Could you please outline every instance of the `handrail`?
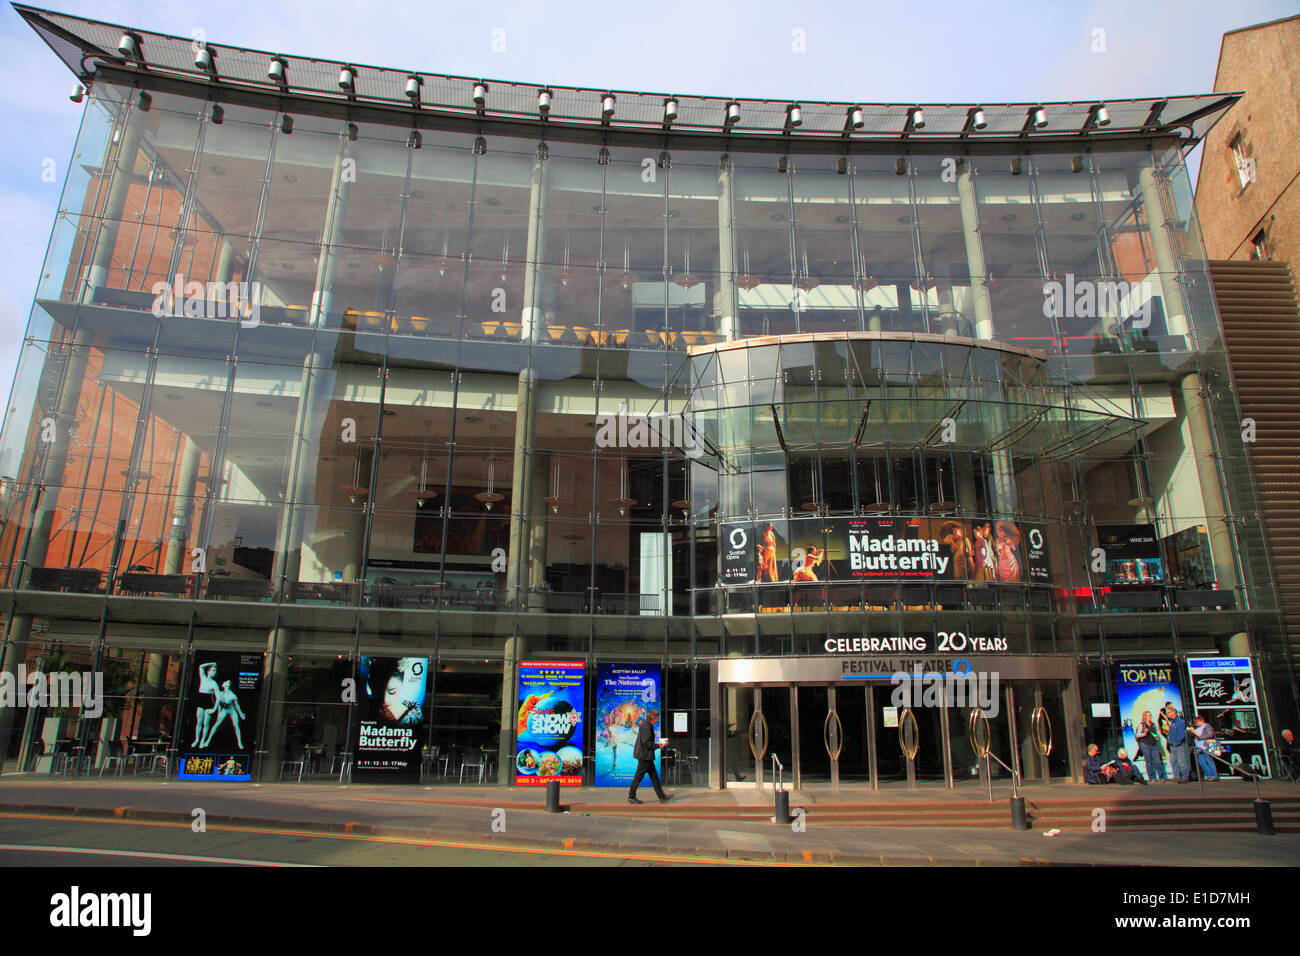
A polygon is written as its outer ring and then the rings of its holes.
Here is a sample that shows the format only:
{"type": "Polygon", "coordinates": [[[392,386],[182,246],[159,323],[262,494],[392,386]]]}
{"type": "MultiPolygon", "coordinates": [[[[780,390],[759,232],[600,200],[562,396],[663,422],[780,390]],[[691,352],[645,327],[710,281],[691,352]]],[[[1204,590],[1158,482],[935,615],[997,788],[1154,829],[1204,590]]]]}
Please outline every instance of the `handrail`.
{"type": "MultiPolygon", "coordinates": [[[[1245,765],[1235,765],[1206,749],[1197,749],[1195,743],[1200,739],[1192,729],[1187,729],[1187,735],[1190,739],[1191,748],[1193,755],[1204,753],[1228,769],[1230,773],[1239,773],[1253,782],[1257,800],[1262,799],[1259,787],[1259,780],[1262,775],[1246,769],[1245,765]]],[[[1204,795],[1204,778],[1198,763],[1197,772],[1198,787],[1202,798],[1204,795]]]]}
{"type": "Polygon", "coordinates": [[[770,756],[774,765],[773,778],[774,793],[783,791],[783,766],[774,752],[770,756]]]}

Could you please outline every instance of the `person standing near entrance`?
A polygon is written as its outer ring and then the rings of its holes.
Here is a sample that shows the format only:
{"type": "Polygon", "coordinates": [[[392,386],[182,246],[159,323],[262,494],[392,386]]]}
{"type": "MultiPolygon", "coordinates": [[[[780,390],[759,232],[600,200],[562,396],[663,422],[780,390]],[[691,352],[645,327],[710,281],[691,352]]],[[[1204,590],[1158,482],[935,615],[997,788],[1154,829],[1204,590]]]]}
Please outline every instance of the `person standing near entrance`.
{"type": "Polygon", "coordinates": [[[1135,734],[1141,755],[1146,766],[1146,776],[1150,781],[1165,780],[1163,760],[1161,754],[1160,739],[1155,722],[1150,711],[1143,711],[1135,734]]]}
{"type": "Polygon", "coordinates": [[[1172,704],[1167,704],[1165,714],[1168,721],[1168,733],[1167,742],[1170,755],[1171,770],[1176,781],[1183,783],[1190,782],[1190,766],[1186,722],[1172,704]]]}
{"type": "Polygon", "coordinates": [[[636,794],[639,783],[644,775],[648,773],[652,784],[660,802],[665,804],[670,798],[664,793],[655,765],[655,750],[662,746],[655,737],[655,726],[659,719],[659,711],[651,709],[646,715],[638,731],[633,756],[638,760],[628,795],[628,802],[635,804],[641,803],[636,794]]]}

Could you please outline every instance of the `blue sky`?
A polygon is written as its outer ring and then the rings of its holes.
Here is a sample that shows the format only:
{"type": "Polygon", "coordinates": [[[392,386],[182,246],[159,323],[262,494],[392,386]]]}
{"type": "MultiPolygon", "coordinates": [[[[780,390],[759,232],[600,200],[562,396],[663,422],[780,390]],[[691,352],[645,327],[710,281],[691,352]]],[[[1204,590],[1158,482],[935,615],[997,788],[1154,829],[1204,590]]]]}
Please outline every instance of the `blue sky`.
{"type": "MultiPolygon", "coordinates": [[[[55,0],[54,10],[188,37],[201,28],[209,41],[374,65],[562,85],[794,100],[977,102],[1104,99],[1208,92],[1212,90],[1221,36],[1227,30],[1295,14],[1295,0],[1129,2],[855,3],[812,5],[754,0],[743,2],[503,2],[409,3],[245,0],[199,3],[153,0],[128,3],[55,0]],[[1098,29],[1104,32],[1104,52],[1094,52],[1098,29]],[[804,53],[795,51],[796,30],[803,31],[804,53]]],[[[0,125],[11,134],[0,164],[0,395],[8,392],[82,109],[66,98],[74,78],[7,4],[0,12],[0,60],[6,67],[0,89],[0,125]],[[42,163],[53,158],[59,182],[42,182],[42,163]]]]}

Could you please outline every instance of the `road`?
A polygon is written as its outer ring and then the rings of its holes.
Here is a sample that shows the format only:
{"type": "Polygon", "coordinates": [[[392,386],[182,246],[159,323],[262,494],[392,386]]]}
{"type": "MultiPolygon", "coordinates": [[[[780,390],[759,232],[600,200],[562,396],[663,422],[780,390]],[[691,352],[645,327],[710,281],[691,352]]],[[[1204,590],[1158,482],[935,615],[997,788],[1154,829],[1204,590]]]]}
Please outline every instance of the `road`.
{"type": "Polygon", "coordinates": [[[129,866],[460,866],[610,866],[707,865],[698,861],[663,856],[513,848],[350,834],[326,834],[268,827],[208,826],[205,832],[195,833],[188,824],[125,820],[89,820],[45,815],[0,813],[0,867],[129,866]]]}

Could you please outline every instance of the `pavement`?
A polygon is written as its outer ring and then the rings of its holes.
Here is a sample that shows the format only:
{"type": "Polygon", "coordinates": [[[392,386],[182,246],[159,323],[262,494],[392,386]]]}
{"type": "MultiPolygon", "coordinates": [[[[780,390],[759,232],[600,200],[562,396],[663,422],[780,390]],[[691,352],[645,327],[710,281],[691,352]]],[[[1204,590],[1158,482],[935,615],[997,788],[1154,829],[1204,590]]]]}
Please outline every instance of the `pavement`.
{"type": "MultiPolygon", "coordinates": [[[[839,809],[970,799],[987,807],[987,793],[975,789],[896,792],[791,791],[791,806],[806,810],[794,825],[772,823],[763,812],[772,802],[772,791],[676,789],[671,803],[659,806],[650,789],[643,789],[644,806],[628,805],[624,791],[586,788],[561,792],[566,812],[546,813],[544,791],[509,787],[342,785],[331,783],[195,783],[143,778],[68,780],[13,773],[0,778],[0,843],[22,835],[23,815],[192,822],[195,809],[203,809],[208,827],[250,827],[323,833],[342,832],[448,844],[655,855],[695,861],[821,864],[968,866],[1046,865],[1293,866],[1300,862],[1300,834],[1109,830],[1019,831],[1006,827],[918,826],[864,826],[830,821],[839,809]]],[[[1052,786],[1052,796],[1067,797],[1082,787],[1052,786]]]]}

